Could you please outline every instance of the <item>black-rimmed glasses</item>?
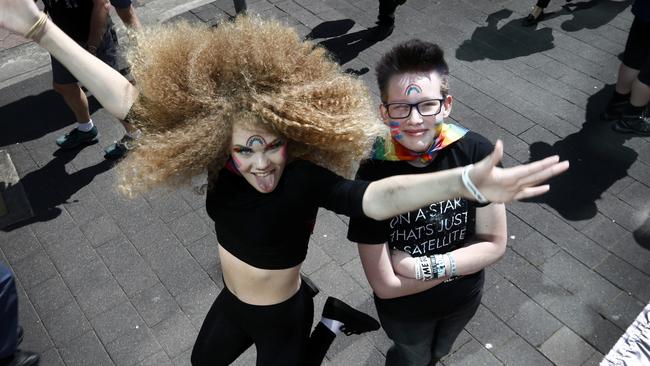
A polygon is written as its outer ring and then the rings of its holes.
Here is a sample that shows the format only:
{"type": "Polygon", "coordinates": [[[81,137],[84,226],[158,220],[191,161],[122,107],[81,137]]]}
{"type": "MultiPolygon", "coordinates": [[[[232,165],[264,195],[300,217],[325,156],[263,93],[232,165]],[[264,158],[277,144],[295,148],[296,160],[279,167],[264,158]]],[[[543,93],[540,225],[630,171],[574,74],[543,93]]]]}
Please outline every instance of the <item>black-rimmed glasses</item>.
{"type": "Polygon", "coordinates": [[[414,104],[404,103],[384,103],[385,108],[387,109],[387,113],[390,118],[399,119],[408,118],[411,114],[413,107],[415,107],[421,116],[432,116],[440,113],[444,100],[445,99],[428,99],[414,104]]]}

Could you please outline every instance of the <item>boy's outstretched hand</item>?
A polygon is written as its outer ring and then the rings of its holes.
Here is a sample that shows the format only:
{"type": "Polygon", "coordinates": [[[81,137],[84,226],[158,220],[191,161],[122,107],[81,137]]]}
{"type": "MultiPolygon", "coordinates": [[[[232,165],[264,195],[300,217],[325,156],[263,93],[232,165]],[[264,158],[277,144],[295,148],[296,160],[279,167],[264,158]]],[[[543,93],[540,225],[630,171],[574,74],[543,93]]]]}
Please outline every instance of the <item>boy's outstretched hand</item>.
{"type": "MultiPolygon", "coordinates": [[[[496,166],[501,160],[503,155],[503,141],[498,140],[492,153],[481,161],[475,164],[473,168],[469,173],[470,178],[481,193],[491,202],[506,202],[523,199],[543,194],[550,189],[549,184],[540,184],[549,179],[564,172],[569,168],[569,161],[560,161],[557,155],[538,161],[509,168],[500,168],[496,166]]],[[[468,193],[467,198],[472,196],[468,193]]]]}

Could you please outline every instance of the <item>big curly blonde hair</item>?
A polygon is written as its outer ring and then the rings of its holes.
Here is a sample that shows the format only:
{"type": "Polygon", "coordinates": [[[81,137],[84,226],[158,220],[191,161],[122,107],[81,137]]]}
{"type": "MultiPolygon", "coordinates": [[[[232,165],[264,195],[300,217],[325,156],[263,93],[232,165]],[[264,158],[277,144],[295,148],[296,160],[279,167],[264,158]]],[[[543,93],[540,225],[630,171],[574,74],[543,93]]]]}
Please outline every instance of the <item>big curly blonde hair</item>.
{"type": "Polygon", "coordinates": [[[183,23],[160,26],[148,30],[138,36],[137,45],[130,53],[131,69],[140,91],[140,97],[129,114],[130,120],[144,132],[137,147],[120,165],[120,186],[125,192],[136,193],[161,185],[173,185],[186,182],[192,177],[208,169],[215,171],[222,167],[229,154],[233,124],[241,122],[277,132],[288,140],[292,158],[305,158],[345,176],[350,176],[355,163],[367,156],[376,137],[386,133],[362,81],[342,73],[339,66],[331,60],[326,50],[308,41],[302,41],[294,30],[275,21],[262,20],[256,17],[240,17],[236,21],[220,24],[217,29],[183,23]]]}

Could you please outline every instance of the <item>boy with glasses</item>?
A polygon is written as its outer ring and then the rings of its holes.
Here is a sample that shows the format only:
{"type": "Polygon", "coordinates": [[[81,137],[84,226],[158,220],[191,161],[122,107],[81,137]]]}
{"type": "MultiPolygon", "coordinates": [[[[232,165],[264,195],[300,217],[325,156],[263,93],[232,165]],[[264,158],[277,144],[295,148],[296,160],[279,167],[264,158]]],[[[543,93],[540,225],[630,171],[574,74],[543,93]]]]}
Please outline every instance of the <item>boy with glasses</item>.
{"type": "MultiPolygon", "coordinates": [[[[488,203],[480,192],[469,188],[478,203],[460,198],[438,202],[384,221],[360,218],[350,220],[348,239],[358,243],[361,260],[368,280],[375,293],[375,303],[382,326],[394,343],[387,353],[386,365],[432,365],[449,352],[456,338],[475,313],[480,302],[484,278],[483,268],[499,260],[506,251],[506,217],[504,204],[488,203]]],[[[448,69],[441,50],[437,45],[419,40],[412,40],[396,46],[379,60],[376,72],[382,100],[380,107],[381,116],[390,129],[392,138],[375,143],[374,158],[361,164],[356,178],[372,181],[395,175],[424,173],[460,167],[480,161],[493,150],[492,144],[480,135],[444,121],[450,115],[453,99],[448,90],[448,69]]]]}

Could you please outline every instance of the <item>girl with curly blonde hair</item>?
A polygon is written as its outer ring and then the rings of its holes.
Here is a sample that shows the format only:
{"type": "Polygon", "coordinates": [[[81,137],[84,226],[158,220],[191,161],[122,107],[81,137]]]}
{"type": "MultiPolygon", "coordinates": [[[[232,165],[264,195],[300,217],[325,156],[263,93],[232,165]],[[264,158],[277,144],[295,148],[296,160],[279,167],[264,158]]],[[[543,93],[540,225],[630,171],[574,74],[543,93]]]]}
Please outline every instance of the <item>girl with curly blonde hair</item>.
{"type": "Polygon", "coordinates": [[[132,195],[158,186],[180,184],[207,170],[209,174],[206,208],[216,227],[224,286],[206,317],[192,352],[193,365],[228,365],[254,343],[257,347],[257,365],[319,365],[337,332],[358,333],[378,329],[377,321],[333,298],[327,299],[322,319],[310,335],[313,318],[313,294],[301,279],[300,271],[319,206],[353,217],[366,217],[382,220],[444,199],[462,197],[503,202],[544,193],[549,187],[535,185],[563,170],[556,158],[508,169],[495,168],[503,153],[500,142],[490,156],[471,167],[413,176],[396,176],[370,183],[345,179],[359,160],[368,154],[376,137],[388,133],[372,110],[369,95],[362,82],[342,73],[322,48],[300,40],[294,31],[275,22],[245,16],[232,23],[220,24],[216,30],[184,24],[153,28],[140,35],[130,60],[139,91],[120,75],[80,48],[55,26],[47,21],[30,0],[0,0],[0,26],[32,38],[58,58],[96,97],[108,112],[121,119],[126,117],[144,131],[138,147],[119,165],[121,189],[132,195]]]}

